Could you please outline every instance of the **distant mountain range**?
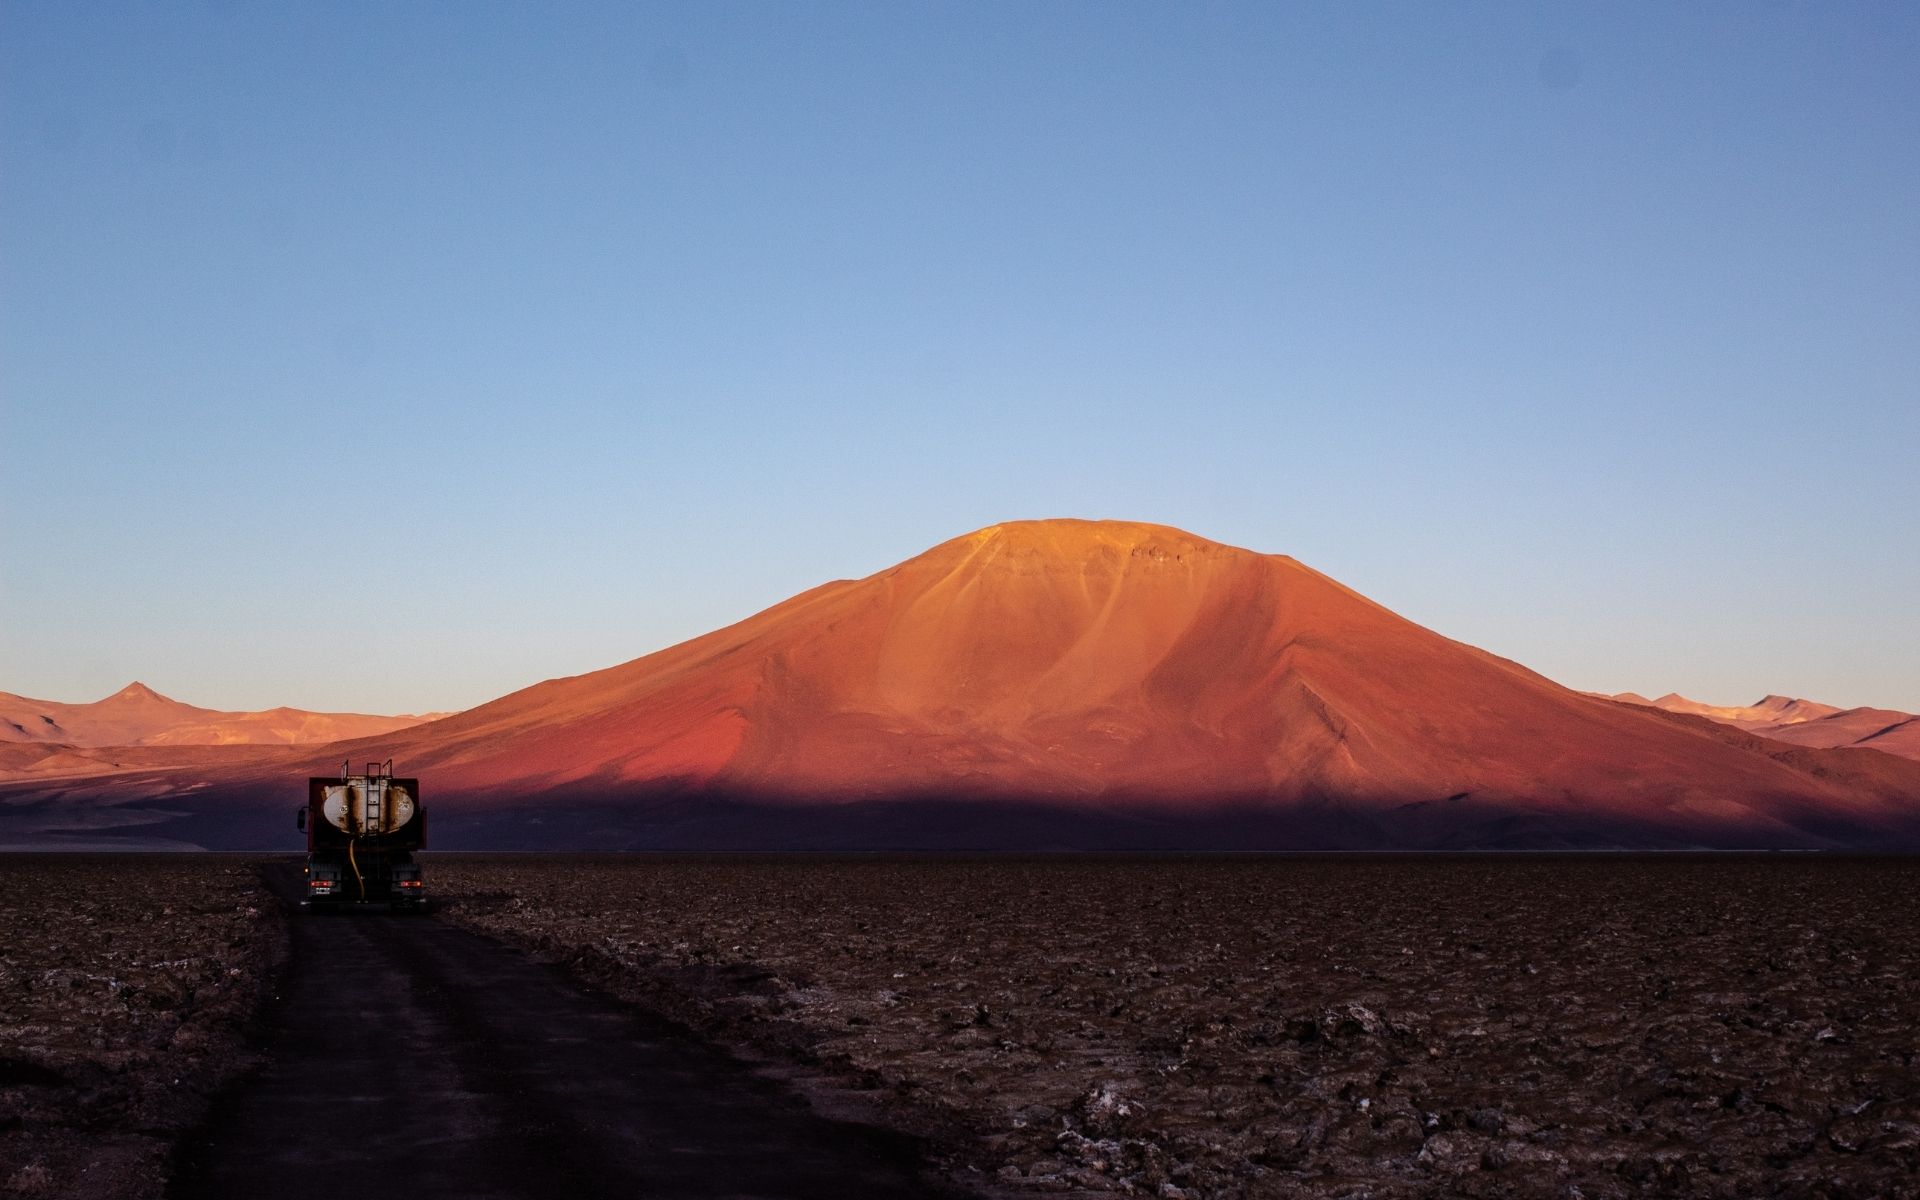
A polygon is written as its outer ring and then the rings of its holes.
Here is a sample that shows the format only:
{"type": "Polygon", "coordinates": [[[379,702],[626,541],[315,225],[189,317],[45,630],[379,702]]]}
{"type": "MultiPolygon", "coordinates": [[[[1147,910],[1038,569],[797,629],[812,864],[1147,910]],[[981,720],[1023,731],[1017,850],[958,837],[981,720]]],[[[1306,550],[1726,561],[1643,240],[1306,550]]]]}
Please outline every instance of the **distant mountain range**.
{"type": "Polygon", "coordinates": [[[1867,747],[1920,762],[1920,716],[1889,709],[1862,707],[1846,708],[1772,694],[1749,706],[1720,707],[1705,704],[1671,693],[1650,701],[1635,693],[1621,693],[1612,698],[1623,702],[1697,715],[1790,744],[1820,748],[1867,747]]]}
{"type": "Polygon", "coordinates": [[[1510,661],[1421,628],[1292,559],[1226,546],[1160,525],[1062,520],[1001,524],[955,539],[863,580],[829,582],[730,627],[607,670],[546,682],[439,721],[318,746],[97,749],[0,745],[0,840],[131,835],[209,846],[293,845],[289,820],[305,775],[387,757],[421,780],[441,846],[1056,849],[1855,847],[1920,846],[1920,765],[1883,753],[1799,748],[1713,719],[1573,692],[1510,661]]]}
{"type": "Polygon", "coordinates": [[[254,712],[226,712],[196,707],[169,698],[136,681],[100,701],[76,704],[46,701],[0,692],[0,742],[31,742],[86,747],[272,744],[286,745],[317,744],[390,733],[445,714],[394,716],[311,712],[284,707],[254,712]]]}

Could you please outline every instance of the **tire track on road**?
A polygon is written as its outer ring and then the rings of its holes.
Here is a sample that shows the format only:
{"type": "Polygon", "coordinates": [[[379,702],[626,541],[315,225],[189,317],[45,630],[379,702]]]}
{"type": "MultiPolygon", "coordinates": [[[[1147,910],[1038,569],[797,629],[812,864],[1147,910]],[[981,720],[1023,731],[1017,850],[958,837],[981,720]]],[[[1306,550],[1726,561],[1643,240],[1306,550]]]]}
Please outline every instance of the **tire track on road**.
{"type": "MultiPolygon", "coordinates": [[[[171,1200],[252,1195],[338,1197],[403,1191],[413,1200],[544,1197],[825,1198],[955,1196],[951,1188],[929,1180],[916,1143],[900,1134],[817,1116],[797,1094],[666,1023],[579,988],[558,971],[482,935],[425,918],[372,913],[317,917],[295,911],[290,964],[262,1026],[263,1065],[217,1101],[207,1126],[181,1150],[171,1200]]],[[[268,884],[291,906],[300,892],[297,866],[268,868],[268,884]]]]}

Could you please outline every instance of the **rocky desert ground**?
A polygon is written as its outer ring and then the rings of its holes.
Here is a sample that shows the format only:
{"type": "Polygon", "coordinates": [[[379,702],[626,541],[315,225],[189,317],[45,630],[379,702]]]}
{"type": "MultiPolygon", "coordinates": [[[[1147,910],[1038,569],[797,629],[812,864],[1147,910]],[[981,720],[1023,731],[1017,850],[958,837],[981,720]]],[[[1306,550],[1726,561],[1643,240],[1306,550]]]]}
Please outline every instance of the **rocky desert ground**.
{"type": "Polygon", "coordinates": [[[1920,862],[1769,855],[1734,857],[924,859],[457,857],[435,865],[443,916],[518,942],[596,983],[751,1052],[810,1064],[944,1145],[957,1172],[1014,1193],[1103,1192],[1170,1197],[1367,1196],[1606,1197],[1919,1196],[1920,1180],[1920,862]]]}
{"type": "MultiPolygon", "coordinates": [[[[442,919],[487,932],[791,1077],[820,1097],[930,1139],[951,1174],[985,1193],[1240,1197],[1920,1196],[1920,860],[1796,856],[1001,858],[436,855],[429,866],[442,919]]],[[[0,856],[0,1195],[149,1197],[161,1194],[171,1146],[206,1115],[208,1097],[252,1061],[245,1041],[285,951],[283,916],[242,857],[0,856]]]]}
{"type": "Polygon", "coordinates": [[[204,1115],[209,1096],[249,1062],[244,1046],[247,1023],[264,996],[284,942],[281,912],[262,888],[252,861],[214,855],[0,855],[0,1195],[143,1200],[161,1195],[172,1144],[204,1115]]]}

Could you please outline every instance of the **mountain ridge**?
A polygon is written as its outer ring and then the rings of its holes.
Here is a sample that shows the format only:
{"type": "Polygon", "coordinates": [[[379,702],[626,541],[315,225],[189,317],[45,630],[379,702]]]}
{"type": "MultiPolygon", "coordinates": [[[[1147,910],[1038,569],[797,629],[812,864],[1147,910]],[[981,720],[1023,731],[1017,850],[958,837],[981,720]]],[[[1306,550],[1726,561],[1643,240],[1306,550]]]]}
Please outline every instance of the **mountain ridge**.
{"type": "Polygon", "coordinates": [[[1155,524],[1061,520],[989,525],[860,579],[824,583],[721,629],[599,671],[545,681],[436,722],[377,736],[208,765],[120,764],[111,789],[73,773],[60,779],[68,799],[144,797],[160,826],[199,841],[295,776],[337,769],[341,759],[394,759],[437,798],[436,819],[473,845],[782,847],[1385,848],[1882,845],[1920,837],[1920,767],[1879,752],[1799,749],[1716,722],[1573,692],[1513,661],[1429,631],[1288,556],[1260,554],[1155,524]]]}
{"type": "Polygon", "coordinates": [[[382,734],[435,719],[437,714],[389,716],[352,713],[323,713],[283,706],[257,711],[227,711],[204,708],[175,700],[136,680],[97,701],[78,703],[57,702],[0,691],[0,741],[57,744],[87,748],[148,745],[316,744],[382,734]]]}
{"type": "Polygon", "coordinates": [[[1772,693],[1749,706],[1717,706],[1701,703],[1671,692],[1652,701],[1633,693],[1621,693],[1611,698],[1628,703],[1700,716],[1791,744],[1822,749],[1869,748],[1920,762],[1920,716],[1895,710],[1870,707],[1846,708],[1772,693]]]}

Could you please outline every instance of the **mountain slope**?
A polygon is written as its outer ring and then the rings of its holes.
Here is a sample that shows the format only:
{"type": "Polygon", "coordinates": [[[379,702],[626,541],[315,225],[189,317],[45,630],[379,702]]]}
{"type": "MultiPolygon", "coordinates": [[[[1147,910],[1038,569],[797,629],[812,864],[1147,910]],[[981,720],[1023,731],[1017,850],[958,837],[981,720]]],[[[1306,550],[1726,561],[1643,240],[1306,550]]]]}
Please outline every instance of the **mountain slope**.
{"type": "Polygon", "coordinates": [[[1581,696],[1515,664],[1420,628],[1291,559],[1231,548],[1164,527],[1114,522],[1048,521],[1000,525],[951,541],[868,579],[824,585],[726,629],[607,671],[546,683],[380,744],[421,772],[483,802],[542,794],[611,799],[664,786],[789,803],[911,796],[1044,800],[1055,806],[1193,812],[1332,804],[1375,817],[1429,804],[1670,830],[1789,831],[1836,816],[1872,823],[1920,793],[1920,774],[1866,764],[1807,765],[1768,743],[1728,736],[1718,727],[1581,696]]]}

